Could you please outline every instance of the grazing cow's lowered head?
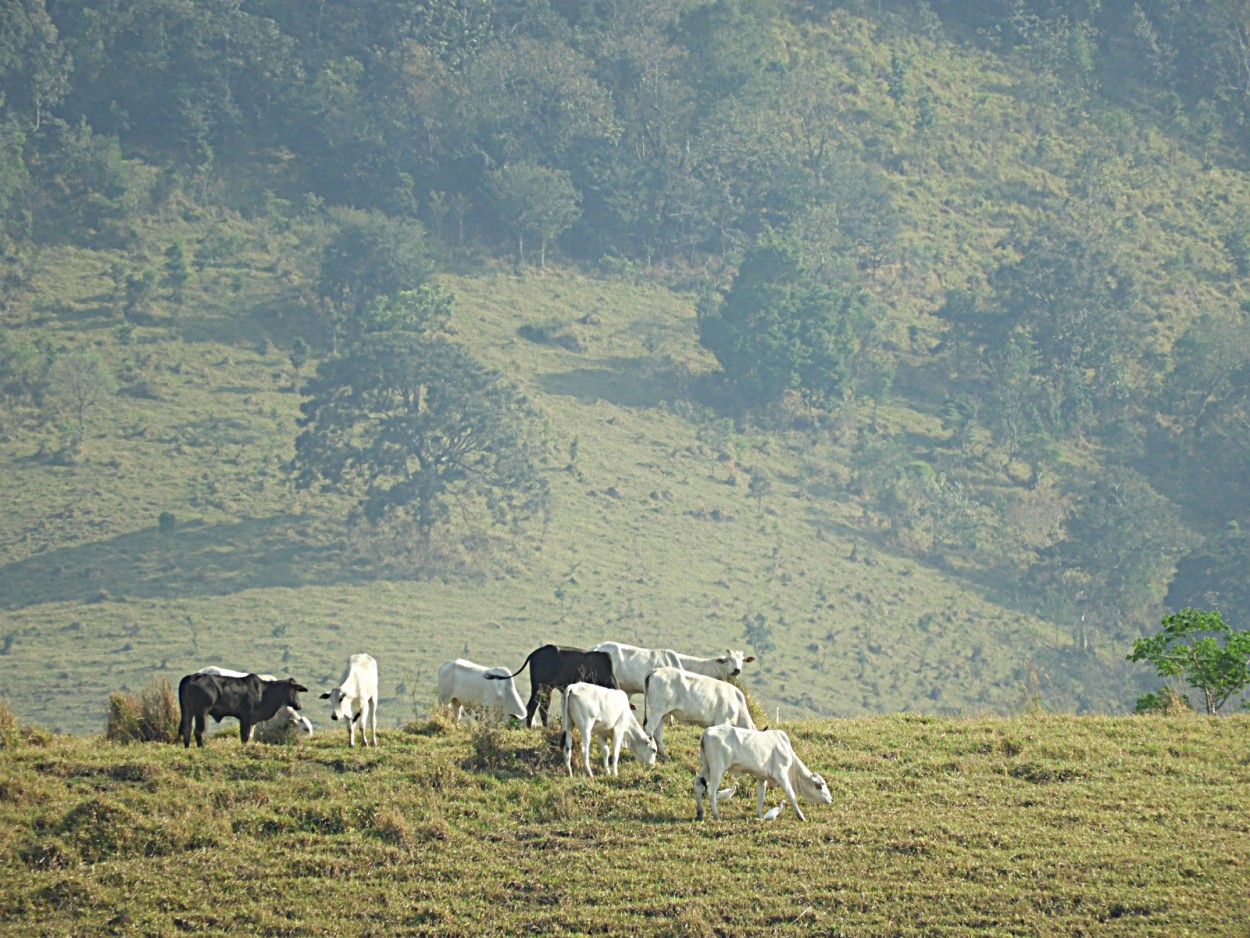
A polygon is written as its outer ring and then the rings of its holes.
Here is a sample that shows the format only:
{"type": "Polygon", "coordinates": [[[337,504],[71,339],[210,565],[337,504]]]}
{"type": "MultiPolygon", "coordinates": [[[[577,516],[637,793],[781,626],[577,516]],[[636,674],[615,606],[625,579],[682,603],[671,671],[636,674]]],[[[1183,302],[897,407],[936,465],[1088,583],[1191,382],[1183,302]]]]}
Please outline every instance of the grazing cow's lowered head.
{"type": "Polygon", "coordinates": [[[353,698],[345,694],[341,688],[336,688],[329,692],[322,693],[319,699],[330,700],[332,709],[331,718],[336,721],[340,719],[347,721],[358,722],[361,716],[361,712],[353,712],[353,698]]]}

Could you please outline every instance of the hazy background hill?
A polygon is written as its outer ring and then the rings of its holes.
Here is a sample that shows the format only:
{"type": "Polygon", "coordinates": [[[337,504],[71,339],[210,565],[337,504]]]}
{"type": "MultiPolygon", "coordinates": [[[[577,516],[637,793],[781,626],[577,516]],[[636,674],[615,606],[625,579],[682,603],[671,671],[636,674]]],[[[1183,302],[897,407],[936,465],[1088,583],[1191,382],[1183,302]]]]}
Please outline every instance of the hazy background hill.
{"type": "Polygon", "coordinates": [[[537,643],[619,639],[709,654],[730,645],[758,655],[746,685],[771,713],[1009,712],[1037,699],[1066,710],[1122,711],[1155,682],[1122,659],[1134,639],[1181,605],[1213,606],[1244,627],[1250,356],[1245,287],[1250,266],[1243,8],[1222,2],[1095,10],[1082,3],[908,4],[421,2],[291,4],[34,3],[6,10],[0,59],[0,214],[3,230],[0,456],[0,685],[23,720],[80,732],[100,729],[107,692],[216,662],[332,682],[347,653],[367,649],[380,660],[391,722],[429,707],[437,665],[451,656],[516,666],[537,643]],[[432,369],[458,348],[526,397],[500,423],[525,435],[533,505],[506,505],[508,488],[446,499],[447,516],[423,525],[413,503],[363,509],[359,479],[324,491],[326,451],[296,448],[301,408],[326,393],[334,365],[397,329],[418,336],[432,369]]]}

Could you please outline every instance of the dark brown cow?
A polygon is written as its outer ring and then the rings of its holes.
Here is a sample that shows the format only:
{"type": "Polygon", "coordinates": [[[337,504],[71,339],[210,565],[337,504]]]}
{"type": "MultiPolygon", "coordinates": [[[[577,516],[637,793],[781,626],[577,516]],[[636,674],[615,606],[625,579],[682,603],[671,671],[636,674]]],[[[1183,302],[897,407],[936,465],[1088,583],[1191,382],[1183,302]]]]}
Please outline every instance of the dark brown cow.
{"type": "Polygon", "coordinates": [[[526,709],[525,726],[531,726],[536,709],[546,727],[552,690],[562,691],[569,685],[580,681],[616,689],[618,685],[613,672],[612,659],[606,652],[546,644],[532,651],[521,667],[510,675],[486,673],[485,677],[490,680],[502,680],[514,677],[530,667],[531,694],[526,709]]]}
{"type": "Polygon", "coordinates": [[[265,681],[255,674],[249,674],[242,678],[202,673],[184,675],[179,685],[179,702],[181,711],[180,734],[185,747],[189,748],[193,727],[197,746],[202,747],[207,715],[217,722],[228,716],[239,719],[241,740],[245,743],[249,740],[253,726],[272,717],[284,706],[300,710],[299,694],[308,690],[291,678],[279,681],[265,681]]]}

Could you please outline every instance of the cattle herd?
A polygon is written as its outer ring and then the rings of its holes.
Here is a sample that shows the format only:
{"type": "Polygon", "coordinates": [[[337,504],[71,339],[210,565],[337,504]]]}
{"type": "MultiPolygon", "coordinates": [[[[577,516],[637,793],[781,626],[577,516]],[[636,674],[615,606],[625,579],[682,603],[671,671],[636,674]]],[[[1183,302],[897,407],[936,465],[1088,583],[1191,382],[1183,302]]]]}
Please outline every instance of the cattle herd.
{"type": "MultiPolygon", "coordinates": [[[[667,718],[705,728],[699,743],[700,763],[694,786],[697,819],[703,819],[705,796],[714,818],[719,819],[718,799],[732,794],[738,785],[718,789],[725,775],[742,774],[756,780],[758,818],[775,818],[786,802],[765,813],[765,794],[770,782],[781,789],[798,818],[804,819],[797,798],[816,804],[832,803],[828,785],[800,760],[785,731],[756,728],[742,690],[730,682],[754,658],[734,650],[706,658],[606,641],[587,650],[546,643],[531,653],[516,671],[484,667],[462,658],[445,663],[438,672],[437,702],[459,722],[466,707],[496,713],[534,724],[536,714],[547,726],[552,691],[562,691],[562,758],[571,777],[574,733],[580,734],[582,764],[593,778],[591,747],[596,738],[602,746],[603,772],[618,776],[620,750],[624,745],[645,767],[667,757],[662,734],[667,718]],[[513,679],[529,668],[530,700],[523,704],[513,679]],[[629,695],[642,695],[644,721],[638,722],[629,695]]],[[[300,714],[300,694],[309,690],[292,679],[212,667],[184,676],[179,684],[180,736],[185,748],[193,737],[202,747],[206,718],[236,717],[244,744],[252,737],[271,742],[293,732],[313,733],[312,724],[300,714]]],[[[349,745],[355,746],[358,726],[363,744],[377,746],[378,665],[368,653],[351,655],[338,686],[319,697],[330,702],[332,719],[347,723],[349,745]]]]}

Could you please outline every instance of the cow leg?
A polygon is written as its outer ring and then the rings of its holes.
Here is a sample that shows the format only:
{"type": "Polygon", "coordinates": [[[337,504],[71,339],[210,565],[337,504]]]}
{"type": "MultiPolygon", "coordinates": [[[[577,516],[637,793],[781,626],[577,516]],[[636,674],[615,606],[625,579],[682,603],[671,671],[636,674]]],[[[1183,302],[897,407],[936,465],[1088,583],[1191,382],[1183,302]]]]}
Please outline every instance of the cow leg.
{"type": "Polygon", "coordinates": [[[242,742],[247,743],[250,739],[252,727],[251,723],[240,719],[240,737],[242,742]]]}
{"type": "Polygon", "coordinates": [[[372,740],[372,744],[375,749],[377,745],[376,730],[376,718],[377,702],[376,698],[371,698],[370,703],[370,724],[372,740]]]}
{"type": "Polygon", "coordinates": [[[781,782],[781,786],[796,814],[800,821],[805,820],[805,816],[800,808],[793,786],[788,778],[783,778],[781,782]]]}
{"type": "Polygon", "coordinates": [[[707,788],[707,784],[705,779],[702,775],[698,775],[694,781],[693,790],[696,803],[696,820],[701,821],[704,819],[703,797],[707,788]]]}
{"type": "Polygon", "coordinates": [[[594,721],[592,720],[585,726],[581,728],[582,734],[582,753],[583,763],[588,776],[593,778],[593,769],[591,755],[591,750],[594,734],[594,721]]]}
{"type": "Polygon", "coordinates": [[[525,727],[529,728],[533,726],[534,717],[538,708],[539,698],[537,689],[532,689],[526,708],[525,727]]]}
{"type": "Polygon", "coordinates": [[[701,776],[704,780],[706,786],[713,819],[720,821],[718,801],[718,792],[723,775],[723,772],[718,772],[714,774],[708,773],[707,777],[701,776]]]}
{"type": "Polygon", "coordinates": [[[762,820],[764,813],[764,809],[766,797],[766,793],[768,784],[767,780],[761,780],[757,782],[757,818],[762,820]]]}
{"type": "Polygon", "coordinates": [[[184,748],[189,748],[193,722],[193,717],[188,711],[184,710],[181,715],[179,731],[179,734],[184,744],[184,748]]]}
{"type": "MultiPolygon", "coordinates": [[[[619,758],[624,734],[620,732],[614,732],[612,738],[612,773],[614,777],[619,777],[619,758]]],[[[605,742],[605,770],[606,772],[607,751],[607,747],[605,742]]]]}
{"type": "Polygon", "coordinates": [[[572,733],[569,728],[564,727],[561,736],[561,746],[564,760],[569,777],[573,778],[572,758],[573,746],[572,733]]]}
{"type": "Polygon", "coordinates": [[[551,698],[554,689],[550,687],[543,687],[540,692],[538,707],[539,715],[541,720],[542,726],[546,727],[548,723],[551,698]]]}
{"type": "Polygon", "coordinates": [[[653,738],[657,747],[657,756],[661,759],[667,760],[663,739],[664,719],[663,716],[657,723],[653,738]]]}
{"type": "Polygon", "coordinates": [[[205,714],[196,714],[194,720],[195,724],[194,729],[194,735],[197,747],[203,747],[203,738],[206,726],[206,719],[205,714]]]}

